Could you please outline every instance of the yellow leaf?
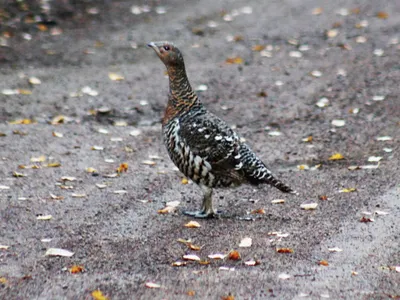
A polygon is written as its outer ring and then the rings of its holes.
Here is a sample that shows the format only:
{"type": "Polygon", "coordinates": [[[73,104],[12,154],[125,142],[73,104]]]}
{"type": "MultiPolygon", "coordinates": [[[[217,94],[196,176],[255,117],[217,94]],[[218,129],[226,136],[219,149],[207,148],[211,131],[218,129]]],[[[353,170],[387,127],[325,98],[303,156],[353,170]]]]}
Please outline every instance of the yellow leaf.
{"type": "Polygon", "coordinates": [[[33,120],[29,119],[19,119],[15,120],[8,123],[14,125],[20,125],[18,124],[24,125],[33,124],[34,122],[33,120]]]}
{"type": "Polygon", "coordinates": [[[243,64],[244,61],[243,60],[241,57],[237,56],[238,57],[231,57],[227,59],[226,58],[226,63],[229,64],[243,64]]]}
{"type": "Polygon", "coordinates": [[[337,153],[333,154],[333,155],[329,157],[329,160],[340,160],[344,159],[344,156],[343,155],[339,153],[337,153]]]}
{"type": "Polygon", "coordinates": [[[91,294],[94,300],[108,300],[109,298],[103,295],[103,294],[100,290],[96,290],[91,293],[91,294]]]}
{"type": "Polygon", "coordinates": [[[48,27],[46,25],[42,24],[38,24],[37,27],[40,31],[47,31],[48,29],[48,27]]]}
{"type": "Polygon", "coordinates": [[[89,173],[97,173],[97,170],[91,167],[87,167],[89,168],[86,168],[86,172],[89,173]]]}
{"type": "Polygon", "coordinates": [[[45,166],[50,167],[60,167],[61,165],[61,163],[57,162],[51,162],[53,163],[49,163],[45,166]]]}
{"type": "Polygon", "coordinates": [[[33,157],[29,160],[32,162],[44,162],[46,160],[46,156],[42,155],[38,157],[33,157]]]}
{"type": "Polygon", "coordinates": [[[189,182],[187,178],[182,178],[181,183],[184,184],[188,184],[188,182],[189,182]]]}
{"type": "Polygon", "coordinates": [[[26,174],[15,172],[13,172],[13,176],[16,177],[23,177],[28,176],[26,174]]]}
{"type": "Polygon", "coordinates": [[[339,191],[343,193],[355,192],[357,189],[355,188],[346,188],[341,190],[339,191]]]}
{"type": "Polygon", "coordinates": [[[115,81],[119,81],[124,80],[124,77],[121,75],[116,73],[110,72],[108,75],[111,80],[115,81]]]}
{"type": "Polygon", "coordinates": [[[195,221],[191,221],[186,224],[184,226],[188,228],[198,228],[202,226],[197,222],[195,221]]]}
{"type": "Polygon", "coordinates": [[[325,266],[329,266],[329,265],[328,261],[324,260],[322,260],[317,263],[320,265],[325,266]]]}

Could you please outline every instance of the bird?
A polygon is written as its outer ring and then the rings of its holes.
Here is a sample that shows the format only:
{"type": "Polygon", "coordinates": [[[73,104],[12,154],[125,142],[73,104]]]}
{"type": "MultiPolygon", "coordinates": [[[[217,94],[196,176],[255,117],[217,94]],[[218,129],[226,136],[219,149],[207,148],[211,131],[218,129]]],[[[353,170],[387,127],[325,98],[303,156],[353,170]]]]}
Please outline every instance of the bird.
{"type": "Polygon", "coordinates": [[[284,193],[299,194],[294,190],[279,180],[256,155],[247,144],[242,141],[237,133],[223,120],[206,109],[190,85],[185,68],[184,58],[181,52],[173,43],[167,41],[149,42],[148,47],[152,48],[166,67],[169,79],[169,86],[168,101],[162,121],[162,130],[163,140],[170,158],[173,162],[184,175],[200,186],[203,191],[203,199],[201,209],[197,211],[184,211],[183,214],[198,218],[210,218],[219,216],[219,213],[214,210],[212,202],[213,189],[235,187],[245,184],[255,185],[268,184],[275,187],[284,193]]]}

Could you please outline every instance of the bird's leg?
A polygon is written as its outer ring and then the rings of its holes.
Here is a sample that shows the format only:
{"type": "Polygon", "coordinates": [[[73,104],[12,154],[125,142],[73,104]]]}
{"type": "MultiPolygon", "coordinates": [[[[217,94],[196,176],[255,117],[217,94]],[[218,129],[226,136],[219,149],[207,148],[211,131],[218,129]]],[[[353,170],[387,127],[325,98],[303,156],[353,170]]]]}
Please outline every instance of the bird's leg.
{"type": "Polygon", "coordinates": [[[205,186],[201,186],[204,191],[204,196],[202,206],[200,211],[184,211],[184,214],[195,217],[196,218],[211,218],[216,216],[217,215],[214,210],[212,204],[212,192],[213,192],[212,188],[207,187],[205,186]]]}

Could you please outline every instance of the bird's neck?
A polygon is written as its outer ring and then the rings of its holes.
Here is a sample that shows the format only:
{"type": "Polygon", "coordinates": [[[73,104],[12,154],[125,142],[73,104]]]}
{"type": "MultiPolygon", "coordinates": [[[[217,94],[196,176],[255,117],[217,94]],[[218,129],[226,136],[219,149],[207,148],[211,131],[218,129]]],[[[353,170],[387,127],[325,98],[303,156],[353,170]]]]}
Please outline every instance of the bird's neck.
{"type": "Polygon", "coordinates": [[[198,98],[191,86],[187,77],[184,64],[177,66],[168,66],[167,70],[169,78],[169,87],[170,87],[168,103],[163,121],[163,124],[165,124],[179,114],[190,109],[194,105],[198,104],[199,102],[198,98]]]}

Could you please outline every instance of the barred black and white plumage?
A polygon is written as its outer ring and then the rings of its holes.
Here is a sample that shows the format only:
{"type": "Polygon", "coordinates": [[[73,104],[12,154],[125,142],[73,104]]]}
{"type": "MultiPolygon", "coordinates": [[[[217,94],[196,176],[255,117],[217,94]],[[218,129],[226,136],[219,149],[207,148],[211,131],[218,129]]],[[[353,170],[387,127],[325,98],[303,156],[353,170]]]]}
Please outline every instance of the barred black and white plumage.
{"type": "Polygon", "coordinates": [[[235,187],[245,183],[255,185],[267,183],[286,193],[297,193],[277,179],[266,166],[255,154],[222,119],[211,113],[200,102],[197,96],[192,90],[186,75],[183,58],[180,52],[173,44],[166,42],[158,42],[149,44],[156,52],[167,68],[170,81],[170,89],[168,105],[163,120],[163,136],[165,145],[172,160],[182,173],[203,188],[205,194],[201,212],[186,212],[196,217],[209,217],[215,214],[212,205],[212,188],[235,187]]]}

